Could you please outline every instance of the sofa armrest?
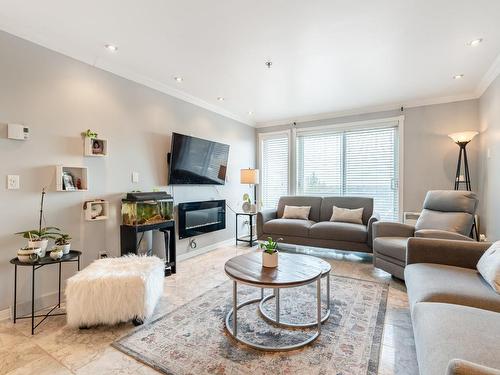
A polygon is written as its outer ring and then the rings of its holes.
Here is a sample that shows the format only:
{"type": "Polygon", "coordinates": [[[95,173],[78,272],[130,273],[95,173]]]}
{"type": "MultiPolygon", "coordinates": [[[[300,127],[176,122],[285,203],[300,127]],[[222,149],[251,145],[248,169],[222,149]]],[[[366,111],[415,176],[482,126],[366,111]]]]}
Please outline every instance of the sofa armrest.
{"type": "Polygon", "coordinates": [[[409,239],[407,246],[407,265],[417,263],[433,263],[460,267],[464,268],[475,269],[478,261],[483,254],[492,244],[488,242],[464,241],[423,238],[418,238],[414,237],[409,239]]]}
{"type": "Polygon", "coordinates": [[[380,237],[413,237],[415,230],[414,226],[393,222],[388,222],[378,221],[373,224],[373,239],[380,237]]]}
{"type": "Polygon", "coordinates": [[[259,239],[263,233],[263,227],[264,223],[270,220],[278,218],[277,217],[277,210],[275,209],[266,209],[257,213],[257,235],[259,239]]]}
{"type": "Polygon", "coordinates": [[[488,367],[471,362],[465,360],[457,359],[452,359],[449,363],[446,371],[446,375],[500,375],[500,370],[488,367]]]}
{"type": "Polygon", "coordinates": [[[415,237],[424,238],[446,239],[451,240],[474,241],[474,239],[464,235],[454,232],[432,229],[423,229],[415,231],[415,237]]]}
{"type": "Polygon", "coordinates": [[[367,228],[368,237],[367,239],[367,243],[370,248],[372,248],[373,242],[373,225],[374,223],[379,221],[380,220],[380,216],[377,212],[373,212],[373,213],[369,220],[368,219],[367,228]]]}

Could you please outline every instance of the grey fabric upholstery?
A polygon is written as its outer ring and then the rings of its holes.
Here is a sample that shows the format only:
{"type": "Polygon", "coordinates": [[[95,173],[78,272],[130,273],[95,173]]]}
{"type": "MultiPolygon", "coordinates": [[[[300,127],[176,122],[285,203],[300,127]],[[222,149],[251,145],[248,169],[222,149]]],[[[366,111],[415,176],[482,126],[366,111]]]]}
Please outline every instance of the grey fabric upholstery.
{"type": "Polygon", "coordinates": [[[458,359],[454,359],[449,362],[447,369],[446,375],[500,375],[500,370],[492,369],[494,368],[479,365],[468,361],[458,359]]]}
{"type": "Polygon", "coordinates": [[[371,252],[372,240],[372,225],[378,221],[379,217],[373,210],[373,199],[361,197],[319,197],[288,196],[280,198],[277,210],[265,210],[257,214],[257,231],[258,239],[265,239],[269,237],[278,238],[283,237],[283,243],[321,247],[343,250],[371,252]],[[332,211],[334,205],[338,207],[352,209],[364,207],[362,220],[365,224],[358,224],[335,222],[330,222],[332,211]],[[309,220],[282,219],[285,205],[304,206],[311,206],[309,220]]]}
{"type": "Polygon", "coordinates": [[[366,243],[368,237],[367,228],[365,225],[359,224],[336,222],[323,221],[312,225],[309,231],[309,236],[313,238],[337,240],[343,240],[348,239],[353,242],[357,242],[366,243]]]}
{"type": "Polygon", "coordinates": [[[483,242],[461,241],[420,238],[419,238],[409,238],[407,246],[407,252],[406,261],[407,265],[418,263],[431,263],[448,265],[472,269],[476,269],[477,262],[486,250],[491,246],[491,242],[483,242]]]}
{"type": "Polygon", "coordinates": [[[415,237],[422,238],[446,239],[451,240],[474,241],[474,239],[464,235],[457,233],[442,230],[434,229],[423,229],[415,231],[415,237]]]}
{"type": "Polygon", "coordinates": [[[420,263],[408,265],[405,270],[405,278],[411,309],[413,310],[416,304],[420,302],[436,302],[449,303],[479,308],[500,313],[500,297],[482,277],[477,270],[440,264],[420,263]]]}
{"type": "Polygon", "coordinates": [[[309,237],[309,230],[315,222],[310,220],[292,219],[274,219],[269,221],[268,221],[263,225],[263,229],[265,233],[275,234],[280,235],[288,235],[304,237],[309,237]]]}
{"type": "Polygon", "coordinates": [[[316,222],[320,221],[320,210],[322,201],[322,197],[300,196],[285,196],[280,198],[277,209],[277,218],[282,218],[284,210],[285,205],[294,206],[310,206],[311,208],[309,215],[309,219],[316,222]]]}
{"type": "Polygon", "coordinates": [[[363,224],[367,225],[369,220],[373,213],[373,198],[355,197],[324,197],[321,204],[320,217],[318,221],[329,221],[332,215],[333,206],[350,209],[363,208],[363,213],[362,218],[363,224]]]}
{"type": "Polygon", "coordinates": [[[484,366],[500,370],[499,340],[500,334],[500,317],[498,313],[460,305],[421,302],[414,306],[412,317],[415,341],[420,374],[425,375],[441,375],[445,374],[451,360],[458,359],[469,361],[484,366]]]}
{"type": "Polygon", "coordinates": [[[377,237],[374,241],[374,246],[377,250],[378,254],[383,256],[392,258],[401,262],[402,265],[404,266],[406,262],[406,246],[408,241],[408,237],[377,237]]]}
{"type": "Polygon", "coordinates": [[[412,237],[441,238],[470,241],[468,237],[472,228],[475,213],[478,203],[477,197],[474,193],[466,191],[458,191],[439,190],[428,192],[423,205],[423,209],[417,222],[415,227],[396,223],[378,222],[373,225],[373,243],[374,265],[389,272],[395,276],[392,270],[397,269],[398,275],[404,275],[404,265],[400,266],[399,257],[388,269],[386,265],[391,262],[391,258],[385,258],[383,262],[378,262],[376,258],[385,256],[383,247],[387,244],[392,245],[393,241],[378,241],[378,238],[389,237],[412,237]]]}

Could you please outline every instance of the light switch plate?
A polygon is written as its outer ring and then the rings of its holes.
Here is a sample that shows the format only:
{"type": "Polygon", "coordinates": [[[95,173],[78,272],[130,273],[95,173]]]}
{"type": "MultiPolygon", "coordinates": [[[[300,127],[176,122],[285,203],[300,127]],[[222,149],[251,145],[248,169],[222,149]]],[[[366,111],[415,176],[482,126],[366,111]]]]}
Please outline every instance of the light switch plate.
{"type": "Polygon", "coordinates": [[[132,172],[132,182],[134,183],[138,183],[139,181],[139,173],[137,172],[132,172]]]}
{"type": "Polygon", "coordinates": [[[7,189],[12,190],[16,190],[20,188],[20,180],[19,175],[8,175],[7,178],[7,189]]]}

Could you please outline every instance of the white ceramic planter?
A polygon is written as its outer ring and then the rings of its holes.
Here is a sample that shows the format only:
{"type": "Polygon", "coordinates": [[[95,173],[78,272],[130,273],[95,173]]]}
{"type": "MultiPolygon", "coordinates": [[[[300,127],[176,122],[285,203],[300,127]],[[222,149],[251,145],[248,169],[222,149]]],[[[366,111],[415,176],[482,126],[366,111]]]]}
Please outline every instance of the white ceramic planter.
{"type": "Polygon", "coordinates": [[[17,253],[17,256],[20,262],[27,263],[32,263],[37,261],[40,257],[41,252],[41,248],[37,247],[38,248],[26,249],[19,249],[17,253]]]}
{"type": "Polygon", "coordinates": [[[276,268],[278,265],[278,253],[277,251],[271,254],[268,253],[264,251],[262,253],[262,263],[263,267],[272,268],[276,268]]]}
{"type": "Polygon", "coordinates": [[[44,239],[40,240],[28,241],[28,247],[33,247],[42,249],[41,250],[40,257],[45,257],[48,244],[48,239],[44,239]]]}
{"type": "Polygon", "coordinates": [[[62,258],[63,254],[63,250],[62,247],[57,246],[55,247],[54,247],[50,253],[50,257],[55,260],[62,258]]]}
{"type": "Polygon", "coordinates": [[[63,245],[59,245],[59,246],[62,250],[64,255],[68,254],[70,252],[71,244],[67,244],[63,245]]]}

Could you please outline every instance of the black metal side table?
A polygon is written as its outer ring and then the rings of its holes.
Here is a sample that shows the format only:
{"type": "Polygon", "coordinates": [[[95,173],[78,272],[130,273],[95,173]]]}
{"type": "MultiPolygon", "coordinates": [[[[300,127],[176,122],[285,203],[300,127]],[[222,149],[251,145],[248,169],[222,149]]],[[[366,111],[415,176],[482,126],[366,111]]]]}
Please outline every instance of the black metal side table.
{"type": "Polygon", "coordinates": [[[249,243],[249,246],[252,247],[255,242],[256,238],[254,241],[253,234],[253,221],[254,217],[256,217],[257,213],[255,212],[251,212],[245,213],[241,212],[237,212],[236,215],[236,245],[238,245],[238,242],[245,242],[249,243]],[[249,220],[250,233],[249,238],[248,240],[244,238],[239,238],[238,235],[238,220],[239,216],[248,216],[249,220]]]}
{"type": "Polygon", "coordinates": [[[33,335],[36,328],[47,318],[51,316],[65,315],[67,313],[57,313],[51,314],[56,308],[60,308],[61,300],[61,273],[62,263],[77,262],[79,272],[80,268],[80,257],[82,253],[80,251],[72,250],[60,259],[55,260],[48,256],[44,257],[37,261],[32,263],[21,262],[16,258],[11,259],[9,262],[15,266],[14,295],[13,318],[13,323],[15,324],[17,319],[26,319],[31,318],[31,327],[32,325],[31,334],[33,335]],[[35,315],[35,280],[36,270],[48,265],[52,265],[53,264],[58,264],[59,271],[58,276],[59,285],[58,292],[58,303],[46,314],[35,315]],[[31,299],[32,307],[30,316],[17,317],[17,266],[25,266],[32,267],[32,278],[31,299]],[[35,325],[35,317],[42,317],[44,318],[35,325]]]}

